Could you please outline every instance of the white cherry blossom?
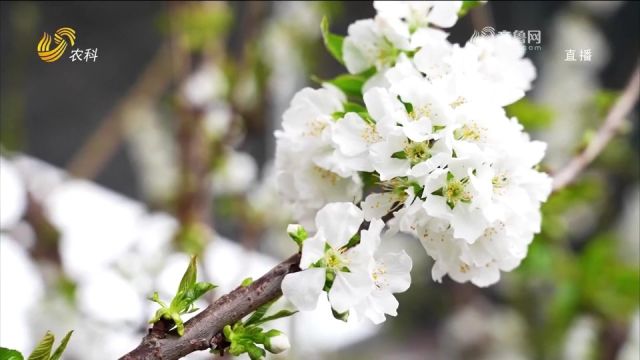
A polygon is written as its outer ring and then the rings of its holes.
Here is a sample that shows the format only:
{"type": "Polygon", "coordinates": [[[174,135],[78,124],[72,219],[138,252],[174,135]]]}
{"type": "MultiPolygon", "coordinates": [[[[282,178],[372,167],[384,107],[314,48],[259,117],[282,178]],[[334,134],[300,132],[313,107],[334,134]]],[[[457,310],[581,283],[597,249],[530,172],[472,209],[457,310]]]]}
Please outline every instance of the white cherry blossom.
{"type": "MultiPolygon", "coordinates": [[[[508,117],[503,107],[521,98],[531,85],[536,73],[520,41],[507,34],[480,37],[461,46],[450,42],[444,29],[456,23],[461,2],[375,1],[376,18],[357,21],[350,26],[343,44],[343,59],[348,71],[363,81],[361,96],[350,94],[348,107],[344,95],[333,96],[329,89],[305,90],[295,98],[284,117],[285,130],[278,134],[278,169],[284,195],[298,207],[293,211],[301,218],[312,219],[318,209],[333,201],[348,201],[361,206],[364,219],[371,222],[384,217],[390,233],[403,232],[415,235],[435,262],[431,276],[438,282],[447,274],[456,281],[488,286],[498,281],[502,272],[514,269],[526,255],[528,245],[541,227],[540,205],[549,197],[551,183],[550,177],[536,169],[544,155],[546,144],[532,140],[515,118],[508,117]],[[310,138],[307,131],[309,124],[321,124],[310,138]],[[345,113],[343,108],[353,109],[363,105],[365,109],[345,113]],[[317,103],[332,104],[317,111],[317,103]]],[[[359,314],[376,322],[384,320],[384,314],[394,314],[397,306],[391,292],[382,294],[378,304],[369,293],[359,314]]],[[[317,299],[324,285],[322,269],[305,264],[308,281],[300,285],[309,289],[309,300],[317,299]]],[[[324,253],[323,230],[318,228],[315,236],[306,243],[302,258],[320,259],[324,253]]],[[[373,263],[391,254],[376,254],[373,263]]]]}
{"type": "Polygon", "coordinates": [[[374,1],[374,6],[377,11],[379,16],[387,18],[401,20],[405,22],[411,32],[432,25],[445,28],[452,27],[457,21],[459,12],[462,6],[463,1],[374,1]]]}
{"type": "Polygon", "coordinates": [[[348,29],[348,36],[344,39],[343,48],[343,54],[345,66],[349,72],[354,74],[363,72],[373,67],[379,70],[393,65],[398,55],[399,50],[410,50],[410,35],[407,27],[397,19],[378,17],[374,19],[359,20],[350,25],[348,29]]]}
{"type": "MultiPolygon", "coordinates": [[[[385,321],[385,314],[393,316],[397,315],[398,302],[392,294],[406,291],[409,287],[411,282],[410,272],[412,267],[412,260],[404,250],[392,253],[378,250],[374,255],[375,262],[371,272],[371,276],[375,285],[370,293],[358,304],[354,308],[355,312],[361,317],[365,317],[371,320],[374,324],[379,324],[385,321]]],[[[371,222],[370,229],[362,232],[362,238],[361,242],[367,242],[371,248],[379,249],[380,243],[380,233],[385,223],[377,218],[371,222]]]]}
{"type": "Polygon", "coordinates": [[[360,178],[353,174],[344,177],[335,172],[336,168],[328,168],[327,157],[334,152],[331,140],[331,128],[334,123],[333,114],[343,110],[344,95],[334,87],[329,86],[319,89],[305,88],[295,95],[283,117],[283,130],[276,131],[276,158],[275,167],[277,186],[281,195],[291,203],[293,211],[299,222],[312,228],[315,212],[328,202],[343,201],[359,201],[362,195],[360,178]]]}
{"type": "Polygon", "coordinates": [[[311,310],[315,308],[319,297],[325,286],[326,279],[331,279],[332,284],[328,292],[328,297],[333,309],[339,313],[347,311],[365,297],[372,290],[374,283],[370,275],[370,271],[373,264],[373,251],[366,241],[352,247],[347,246],[352,237],[357,234],[360,226],[364,218],[361,210],[351,203],[331,203],[322,208],[318,213],[315,220],[317,231],[315,235],[305,240],[303,244],[300,265],[302,271],[287,275],[282,284],[282,290],[285,297],[301,310],[311,310]]]}

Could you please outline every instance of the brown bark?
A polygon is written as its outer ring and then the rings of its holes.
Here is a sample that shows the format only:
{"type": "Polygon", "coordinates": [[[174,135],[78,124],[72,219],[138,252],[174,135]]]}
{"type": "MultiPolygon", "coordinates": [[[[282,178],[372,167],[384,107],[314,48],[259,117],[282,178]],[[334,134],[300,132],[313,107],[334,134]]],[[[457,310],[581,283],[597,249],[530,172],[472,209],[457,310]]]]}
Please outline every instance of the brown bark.
{"type": "Polygon", "coordinates": [[[193,352],[208,349],[215,336],[220,333],[226,325],[235,323],[261,306],[281,295],[281,282],[286,275],[300,270],[298,266],[301,254],[295,254],[275,267],[266,274],[245,288],[241,286],[217,300],[196,316],[185,323],[185,332],[181,338],[175,331],[166,331],[169,325],[165,322],[158,322],[153,326],[137,348],[122,357],[121,360],[176,360],[193,352]]]}

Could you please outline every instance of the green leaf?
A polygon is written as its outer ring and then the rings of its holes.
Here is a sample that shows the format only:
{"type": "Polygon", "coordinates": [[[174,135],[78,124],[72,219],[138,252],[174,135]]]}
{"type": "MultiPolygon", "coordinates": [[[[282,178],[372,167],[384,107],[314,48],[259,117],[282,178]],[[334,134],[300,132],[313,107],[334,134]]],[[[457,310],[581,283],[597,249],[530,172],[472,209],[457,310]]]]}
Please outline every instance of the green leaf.
{"type": "Polygon", "coordinates": [[[49,360],[59,360],[61,357],[73,333],[73,331],[69,331],[62,340],[59,346],[58,346],[49,360]]]}
{"type": "Polygon", "coordinates": [[[228,341],[231,337],[233,332],[232,333],[232,329],[230,325],[225,325],[225,327],[223,329],[223,334],[228,341]]]}
{"type": "Polygon", "coordinates": [[[299,311],[284,310],[280,310],[274,314],[269,316],[264,317],[257,322],[256,321],[256,325],[258,325],[271,321],[286,317],[291,316],[298,312],[299,311]]]}
{"type": "Polygon", "coordinates": [[[241,286],[243,287],[247,287],[253,283],[253,279],[251,277],[247,277],[241,282],[241,286]]]}
{"type": "Polygon", "coordinates": [[[50,355],[51,351],[54,341],[54,336],[51,332],[47,331],[47,332],[40,342],[38,344],[29,357],[28,360],[49,360],[50,355]]]}
{"type": "Polygon", "coordinates": [[[245,326],[253,325],[258,323],[264,316],[269,309],[273,304],[276,300],[272,300],[259,307],[244,323],[245,326]]]}
{"type": "Polygon", "coordinates": [[[199,282],[194,285],[194,286],[189,294],[190,294],[190,296],[189,300],[192,302],[198,299],[203,295],[212,289],[213,289],[217,286],[208,282],[199,282]]]}
{"type": "Polygon", "coordinates": [[[258,360],[263,359],[267,355],[266,354],[265,350],[253,344],[250,344],[250,346],[247,346],[247,352],[251,360],[258,360]]]}
{"type": "Polygon", "coordinates": [[[350,102],[346,102],[344,105],[344,111],[347,112],[354,112],[359,114],[362,113],[367,113],[367,109],[363,106],[357,103],[350,102]]]}
{"type": "Polygon", "coordinates": [[[472,9],[479,6],[483,5],[483,1],[468,1],[464,0],[461,8],[458,13],[458,16],[461,17],[465,15],[472,9]]]}
{"type": "Polygon", "coordinates": [[[197,275],[196,256],[192,256],[189,265],[182,278],[178,289],[177,293],[183,292],[186,293],[195,284],[197,275]]]}
{"type": "Polygon", "coordinates": [[[167,306],[163,301],[159,299],[159,295],[158,292],[154,292],[152,296],[147,298],[149,299],[149,300],[157,303],[163,307],[167,307],[167,306]]]}
{"type": "Polygon", "coordinates": [[[334,78],[326,81],[327,82],[339,88],[343,92],[347,95],[358,97],[362,97],[362,88],[367,78],[360,74],[341,74],[334,78]]]}
{"type": "Polygon", "coordinates": [[[189,265],[181,281],[176,294],[171,301],[169,306],[159,299],[157,291],[148,299],[159,304],[161,308],[157,310],[155,314],[149,323],[154,323],[163,318],[172,321],[177,329],[178,334],[182,336],[184,332],[184,326],[180,315],[194,312],[199,309],[194,306],[194,302],[207,292],[216,286],[207,282],[196,282],[197,274],[196,256],[192,256],[189,265]]]}
{"type": "Polygon", "coordinates": [[[371,172],[360,172],[360,177],[362,180],[363,184],[367,187],[371,187],[375,186],[380,182],[379,177],[380,176],[375,173],[371,172]]]}
{"type": "Polygon", "coordinates": [[[329,52],[336,60],[342,64],[344,64],[342,52],[344,37],[330,33],[329,30],[329,23],[327,18],[323,17],[321,24],[321,30],[325,46],[329,52]]]}
{"type": "Polygon", "coordinates": [[[19,352],[15,350],[0,347],[0,360],[22,360],[24,359],[23,355],[19,352]]]}
{"type": "Polygon", "coordinates": [[[402,150],[394,153],[393,153],[391,157],[393,158],[400,159],[407,159],[406,153],[402,150]]]}

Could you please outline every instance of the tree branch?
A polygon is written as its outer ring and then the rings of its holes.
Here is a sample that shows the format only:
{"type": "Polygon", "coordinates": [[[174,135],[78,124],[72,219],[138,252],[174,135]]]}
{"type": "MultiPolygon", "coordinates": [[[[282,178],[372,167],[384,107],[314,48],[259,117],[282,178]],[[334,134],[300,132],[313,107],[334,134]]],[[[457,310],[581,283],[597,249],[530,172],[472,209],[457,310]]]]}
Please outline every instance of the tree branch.
{"type": "Polygon", "coordinates": [[[577,177],[602,151],[624,123],[624,119],[632,109],[638,99],[640,91],[640,67],[636,66],[631,78],[622,95],[613,106],[605,118],[604,122],[597,132],[594,138],[583,151],[576,156],[563,168],[554,176],[553,189],[555,191],[564,187],[574,181],[577,177]]]}
{"type": "MultiPolygon", "coordinates": [[[[185,324],[185,333],[181,338],[173,331],[168,331],[170,324],[164,321],[156,322],[137,348],[124,356],[119,360],[176,360],[193,352],[207,349],[221,341],[219,334],[225,326],[235,323],[255,310],[260,306],[276,298],[281,295],[281,282],[286,275],[300,270],[299,266],[300,254],[295,254],[275,267],[262,277],[246,287],[239,287],[216,301],[185,324]]],[[[610,110],[596,136],[586,149],[569,162],[567,166],[554,177],[554,191],[572,182],[585,167],[601,152],[623,123],[625,118],[637,100],[640,89],[640,68],[636,68],[630,82],[625,89],[622,95],[610,110]]]]}
{"type": "Polygon", "coordinates": [[[221,332],[225,325],[232,324],[238,321],[255,310],[260,306],[276,298],[281,295],[281,282],[287,274],[299,271],[300,254],[295,254],[275,267],[266,274],[245,288],[241,286],[219,299],[193,318],[186,322],[184,335],[180,338],[174,331],[168,332],[168,323],[160,321],[154,324],[139,346],[124,356],[119,360],[176,360],[193,352],[208,349],[215,335],[221,332]]]}

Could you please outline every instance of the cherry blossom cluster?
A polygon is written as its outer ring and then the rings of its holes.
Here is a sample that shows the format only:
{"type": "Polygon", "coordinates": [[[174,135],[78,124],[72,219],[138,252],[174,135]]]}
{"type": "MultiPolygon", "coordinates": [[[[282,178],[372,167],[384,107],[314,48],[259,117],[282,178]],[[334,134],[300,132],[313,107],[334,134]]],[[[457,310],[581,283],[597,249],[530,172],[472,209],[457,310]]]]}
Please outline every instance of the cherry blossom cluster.
{"type": "MultiPolygon", "coordinates": [[[[410,282],[411,259],[404,252],[386,253],[379,248],[381,242],[399,232],[410,234],[418,238],[433,261],[432,278],[439,282],[447,274],[455,281],[487,286],[498,282],[501,272],[514,270],[526,255],[528,246],[540,228],[540,205],[550,194],[551,178],[536,169],[544,155],[546,144],[531,140],[516,118],[509,118],[503,107],[523,97],[536,75],[533,64],[524,57],[525,49],[520,41],[508,34],[475,38],[463,45],[450,43],[443,28],[454,26],[462,5],[461,1],[439,2],[397,2],[375,1],[377,15],[372,19],[359,20],[349,26],[347,35],[341,43],[341,59],[349,72],[341,80],[362,81],[356,93],[342,81],[328,81],[319,89],[306,88],[297,93],[283,116],[282,130],[277,131],[276,174],[280,192],[291,204],[298,221],[313,235],[302,242],[301,272],[286,276],[282,286],[284,295],[300,309],[312,309],[321,293],[325,290],[337,317],[349,311],[377,323],[385,320],[385,314],[395,315],[398,303],[392,294],[408,289],[410,282]]],[[[302,232],[301,228],[292,228],[290,233],[302,232]]]]}

